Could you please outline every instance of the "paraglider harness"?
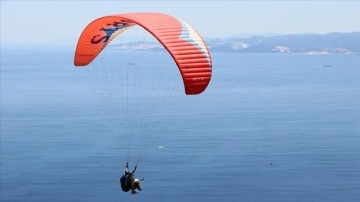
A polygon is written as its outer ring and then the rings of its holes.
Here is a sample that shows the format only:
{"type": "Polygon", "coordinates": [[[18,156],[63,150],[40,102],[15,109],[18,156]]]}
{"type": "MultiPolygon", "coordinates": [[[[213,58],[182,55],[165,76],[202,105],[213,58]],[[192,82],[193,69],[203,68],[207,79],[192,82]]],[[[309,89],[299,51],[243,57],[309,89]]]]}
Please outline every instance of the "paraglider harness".
{"type": "MultiPolygon", "coordinates": [[[[134,170],[131,172],[129,172],[128,167],[128,161],[126,164],[125,171],[123,175],[120,179],[120,181],[121,187],[124,192],[128,192],[129,191],[132,189],[132,185],[134,181],[139,180],[137,181],[142,181],[145,179],[143,178],[140,180],[134,178],[134,175],[137,168],[137,166],[135,166],[134,170]]],[[[139,187],[135,187],[138,189],[141,191],[141,188],[139,187]]],[[[136,188],[134,188],[133,193],[135,189],[136,188]]]]}

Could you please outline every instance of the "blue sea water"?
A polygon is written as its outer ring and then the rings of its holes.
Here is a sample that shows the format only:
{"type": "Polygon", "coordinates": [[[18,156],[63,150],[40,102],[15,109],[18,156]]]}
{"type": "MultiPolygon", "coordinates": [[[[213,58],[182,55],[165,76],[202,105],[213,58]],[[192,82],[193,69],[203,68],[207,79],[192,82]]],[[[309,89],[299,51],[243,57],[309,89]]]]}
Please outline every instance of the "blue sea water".
{"type": "MultiPolygon", "coordinates": [[[[146,149],[142,150],[137,176],[146,178],[142,184],[143,191],[137,195],[122,192],[118,183],[125,165],[124,151],[113,138],[128,140],[125,134],[115,134],[105,119],[104,111],[98,109],[104,99],[96,99],[98,92],[90,84],[87,74],[73,66],[73,49],[62,48],[32,49],[1,49],[1,78],[0,201],[7,201],[242,201],[287,202],[291,201],[322,202],[355,202],[360,200],[360,55],[322,55],[213,53],[213,78],[205,93],[175,103],[170,116],[152,117],[158,125],[155,132],[148,131],[156,141],[145,141],[146,149]]],[[[135,102],[136,97],[130,97],[128,103],[135,102]]],[[[128,52],[126,57],[132,57],[132,53],[128,52]]],[[[174,65],[165,60],[168,66],[174,65]]],[[[136,163],[130,160],[131,167],[136,163]]],[[[138,96],[145,92],[139,91],[138,96]]]]}

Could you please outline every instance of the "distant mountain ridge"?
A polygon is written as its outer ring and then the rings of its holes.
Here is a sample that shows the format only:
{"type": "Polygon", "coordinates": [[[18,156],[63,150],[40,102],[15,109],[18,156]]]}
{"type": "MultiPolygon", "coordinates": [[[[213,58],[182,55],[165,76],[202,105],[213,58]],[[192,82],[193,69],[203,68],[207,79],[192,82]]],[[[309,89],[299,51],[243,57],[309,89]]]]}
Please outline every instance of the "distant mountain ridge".
{"type": "MultiPolygon", "coordinates": [[[[360,32],[346,33],[335,33],[321,34],[289,34],[285,35],[277,34],[266,34],[262,35],[240,34],[225,38],[217,38],[207,39],[206,42],[211,52],[223,52],[246,53],[290,53],[313,54],[360,54],[360,32]]],[[[163,48],[158,42],[137,42],[135,43],[125,43],[112,45],[113,48],[130,50],[133,49],[149,50],[163,48]]]]}

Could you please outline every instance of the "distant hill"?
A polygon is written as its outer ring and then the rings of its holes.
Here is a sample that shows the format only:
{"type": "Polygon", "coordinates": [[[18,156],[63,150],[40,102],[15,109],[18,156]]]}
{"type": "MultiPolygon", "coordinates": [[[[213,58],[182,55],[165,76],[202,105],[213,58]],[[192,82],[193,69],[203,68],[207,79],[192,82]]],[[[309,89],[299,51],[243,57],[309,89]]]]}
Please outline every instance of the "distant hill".
{"type": "MultiPolygon", "coordinates": [[[[275,34],[263,35],[240,34],[225,38],[217,38],[207,39],[206,42],[209,47],[210,51],[215,52],[219,51],[224,52],[251,53],[290,53],[313,54],[360,54],[360,32],[355,32],[351,33],[339,33],[317,34],[302,34],[280,35],[275,34]]],[[[118,49],[140,49],[145,50],[163,48],[158,43],[152,42],[139,42],[135,43],[126,43],[111,46],[118,49]]]]}

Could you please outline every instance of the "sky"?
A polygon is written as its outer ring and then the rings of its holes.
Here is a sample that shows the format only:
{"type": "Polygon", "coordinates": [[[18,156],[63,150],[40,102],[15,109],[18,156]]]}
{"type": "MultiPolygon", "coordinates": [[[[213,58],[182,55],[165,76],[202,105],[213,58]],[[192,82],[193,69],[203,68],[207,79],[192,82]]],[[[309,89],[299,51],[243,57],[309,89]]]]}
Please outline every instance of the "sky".
{"type": "Polygon", "coordinates": [[[278,33],[283,34],[306,33],[351,32],[360,31],[359,23],[360,15],[360,1],[327,1],[323,0],[311,1],[307,0],[299,1],[283,1],[261,0],[244,1],[240,0],[224,1],[216,0],[184,1],[167,1],[163,0],[157,1],[146,1],[134,0],[130,1],[112,0],[94,0],[90,1],[80,0],[75,1],[65,0],[40,1],[22,0],[1,0],[1,25],[0,29],[1,45],[57,45],[64,44],[68,45],[75,44],[79,36],[86,25],[95,19],[105,15],[135,12],[160,12],[169,14],[185,21],[194,27],[203,37],[225,37],[243,33],[261,34],[266,33],[278,33]]]}

